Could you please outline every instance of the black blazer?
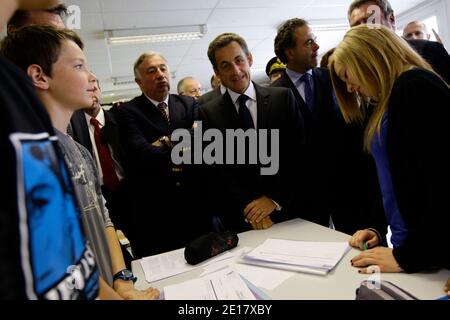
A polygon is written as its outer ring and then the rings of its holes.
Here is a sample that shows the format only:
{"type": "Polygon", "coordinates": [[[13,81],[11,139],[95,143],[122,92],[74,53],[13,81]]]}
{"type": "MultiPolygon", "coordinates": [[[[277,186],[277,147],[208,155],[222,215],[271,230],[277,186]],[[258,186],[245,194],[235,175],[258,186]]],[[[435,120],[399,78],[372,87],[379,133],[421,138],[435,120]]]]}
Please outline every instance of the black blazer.
{"type": "MultiPolygon", "coordinates": [[[[124,167],[126,160],[125,154],[120,141],[119,128],[114,112],[110,111],[104,110],[105,120],[105,125],[101,129],[102,136],[107,143],[112,148],[115,159],[117,161],[124,167]]],[[[70,122],[72,129],[72,137],[86,148],[93,155],[93,146],[90,137],[88,125],[86,121],[84,110],[79,110],[74,112],[70,122]]]]}
{"type": "MultiPolygon", "coordinates": [[[[209,179],[212,185],[208,190],[214,190],[210,196],[216,201],[214,209],[221,218],[225,228],[238,232],[249,229],[249,224],[245,223],[243,213],[245,206],[253,200],[264,195],[276,201],[285,209],[285,213],[274,212],[271,216],[276,222],[288,218],[288,210],[290,202],[290,191],[293,183],[290,178],[294,169],[293,163],[297,158],[296,154],[300,152],[300,147],[303,137],[303,121],[296,105],[292,92],[283,88],[265,88],[255,84],[257,100],[257,129],[279,129],[280,135],[280,160],[278,173],[272,176],[260,176],[261,165],[216,165],[212,170],[213,179],[209,179]]],[[[216,128],[223,132],[227,129],[236,129],[240,128],[239,116],[228,92],[220,98],[202,105],[199,110],[200,118],[203,122],[203,129],[216,128]]]]}
{"type": "Polygon", "coordinates": [[[150,145],[162,136],[168,136],[176,129],[180,128],[191,129],[196,114],[197,104],[192,97],[182,96],[170,94],[168,103],[170,120],[170,126],[155,105],[144,95],[139,96],[117,108],[121,132],[122,142],[129,158],[129,165],[126,172],[134,197],[131,206],[133,247],[139,256],[155,254],[185,246],[191,240],[205,231],[204,225],[210,224],[200,213],[199,205],[200,201],[196,201],[197,187],[193,184],[201,179],[192,175],[191,168],[175,166],[170,159],[171,149],[164,147],[157,147],[150,145]]]}
{"type": "Polygon", "coordinates": [[[201,105],[206,103],[210,101],[221,97],[222,95],[220,90],[220,86],[219,88],[215,89],[204,94],[200,96],[197,100],[198,104],[201,105]]]}
{"type": "Polygon", "coordinates": [[[450,90],[446,84],[428,71],[415,69],[403,73],[397,80],[393,87],[388,106],[388,118],[387,149],[393,185],[398,207],[408,231],[407,237],[402,245],[393,250],[394,257],[402,268],[407,272],[415,272],[436,267],[443,267],[450,268],[450,252],[446,246],[448,239],[448,228],[450,224],[450,206],[448,200],[450,192],[450,157],[447,149],[450,138],[450,131],[448,123],[450,116],[450,90]]]}
{"type": "Polygon", "coordinates": [[[439,74],[449,85],[450,83],[450,56],[442,44],[438,42],[433,41],[421,40],[407,40],[411,47],[415,49],[433,68],[435,72],[439,74]]]}
{"type": "Polygon", "coordinates": [[[146,172],[153,171],[150,164],[155,164],[164,166],[167,168],[171,167],[170,154],[170,150],[166,148],[154,147],[150,145],[161,137],[170,135],[175,129],[182,128],[191,128],[194,120],[197,107],[197,104],[192,97],[170,94],[169,101],[170,127],[167,123],[155,105],[153,105],[147,97],[143,94],[117,108],[120,120],[120,126],[123,132],[123,142],[132,159],[133,167],[132,171],[139,170],[139,175],[143,173],[142,170],[146,172]]]}
{"type": "Polygon", "coordinates": [[[313,73],[315,104],[314,113],[310,111],[294,84],[286,73],[272,85],[290,88],[294,94],[304,119],[306,131],[305,159],[307,163],[298,177],[299,182],[297,209],[301,217],[328,227],[330,213],[337,230],[350,234],[369,226],[386,232],[387,228],[375,166],[373,159],[363,151],[363,136],[364,128],[360,125],[347,125],[344,120],[333,97],[333,90],[328,69],[314,68],[313,73]]]}

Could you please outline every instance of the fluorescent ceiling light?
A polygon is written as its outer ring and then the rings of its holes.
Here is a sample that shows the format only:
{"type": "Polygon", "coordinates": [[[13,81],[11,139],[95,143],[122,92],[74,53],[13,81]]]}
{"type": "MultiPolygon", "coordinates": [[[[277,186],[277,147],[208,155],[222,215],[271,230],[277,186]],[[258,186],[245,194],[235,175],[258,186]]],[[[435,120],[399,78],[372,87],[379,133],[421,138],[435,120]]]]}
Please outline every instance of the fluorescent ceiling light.
{"type": "Polygon", "coordinates": [[[207,30],[206,25],[197,25],[193,26],[180,26],[161,28],[124,29],[116,30],[106,30],[105,35],[110,45],[138,44],[143,43],[149,43],[168,42],[179,41],[196,40],[201,38],[205,35],[207,30]]]}

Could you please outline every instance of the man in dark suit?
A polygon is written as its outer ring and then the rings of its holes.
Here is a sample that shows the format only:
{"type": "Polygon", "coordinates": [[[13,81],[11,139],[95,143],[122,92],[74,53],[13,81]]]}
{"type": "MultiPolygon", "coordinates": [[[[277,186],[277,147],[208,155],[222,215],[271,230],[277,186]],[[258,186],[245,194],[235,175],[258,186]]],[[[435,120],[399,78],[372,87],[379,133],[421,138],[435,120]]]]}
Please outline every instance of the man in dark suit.
{"type": "Polygon", "coordinates": [[[219,84],[219,85],[217,88],[210,91],[204,94],[197,99],[198,104],[201,105],[211,101],[222,96],[223,93],[225,93],[226,89],[222,84],[219,84]]]}
{"type": "Polygon", "coordinates": [[[170,137],[173,130],[181,128],[188,129],[192,128],[197,105],[192,97],[169,94],[170,86],[170,75],[167,61],[160,54],[153,52],[146,52],[139,57],[134,66],[135,79],[143,94],[117,108],[123,144],[126,149],[130,165],[125,169],[133,190],[132,227],[132,232],[130,236],[136,253],[141,256],[151,255],[182,247],[205,230],[201,227],[208,222],[202,218],[196,202],[196,190],[190,168],[173,165],[171,158],[172,143],[170,137]]]}
{"type": "MultiPolygon", "coordinates": [[[[293,185],[289,178],[294,170],[293,163],[300,148],[303,135],[302,119],[294,100],[292,93],[288,90],[280,88],[264,88],[251,81],[250,69],[253,59],[244,40],[238,35],[231,33],[226,33],[219,36],[209,44],[208,56],[216,73],[220,78],[227,91],[219,98],[213,100],[201,106],[199,112],[204,129],[214,128],[220,130],[223,134],[228,129],[258,130],[263,129],[279,129],[279,165],[279,169],[274,175],[260,175],[261,163],[252,164],[248,161],[243,165],[217,164],[212,170],[209,181],[213,184],[209,189],[213,193],[209,196],[215,201],[215,212],[220,218],[225,229],[230,229],[238,232],[250,229],[267,229],[275,222],[290,218],[288,211],[290,203],[290,189],[293,185]]],[[[268,148],[274,150],[276,146],[272,145],[268,148]]],[[[246,150],[250,149],[248,144],[246,150]]]]}
{"type": "Polygon", "coordinates": [[[381,202],[379,197],[374,197],[377,193],[376,171],[369,156],[364,154],[362,147],[363,129],[356,126],[347,126],[344,121],[336,104],[328,70],[316,67],[319,46],[316,42],[316,38],[305,20],[295,18],[287,21],[279,28],[275,41],[275,52],[282,62],[287,64],[286,72],[272,86],[286,87],[293,91],[304,119],[306,133],[305,156],[305,165],[299,177],[295,207],[301,217],[328,227],[330,215],[337,230],[352,234],[364,224],[373,225],[372,217],[384,216],[381,202]]]}
{"type": "MultiPolygon", "coordinates": [[[[391,29],[395,32],[396,28],[396,22],[393,10],[388,0],[355,0],[349,5],[348,16],[349,24],[352,27],[362,24],[369,23],[374,23],[381,24],[391,29]],[[375,12],[371,6],[375,6],[379,8],[379,12],[375,12]]],[[[441,43],[432,41],[411,39],[413,40],[407,40],[411,47],[417,51],[433,68],[435,72],[439,74],[449,85],[450,83],[450,56],[441,43]]]]}

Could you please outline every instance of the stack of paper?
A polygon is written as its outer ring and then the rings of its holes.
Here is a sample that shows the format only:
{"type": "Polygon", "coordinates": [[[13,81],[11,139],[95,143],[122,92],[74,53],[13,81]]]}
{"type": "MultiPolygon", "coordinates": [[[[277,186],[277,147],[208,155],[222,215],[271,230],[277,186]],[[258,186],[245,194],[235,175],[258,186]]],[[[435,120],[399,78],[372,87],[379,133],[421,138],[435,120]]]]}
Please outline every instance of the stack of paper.
{"type": "Polygon", "coordinates": [[[347,242],[313,242],[273,239],[267,239],[265,242],[243,257],[241,262],[249,264],[294,271],[312,273],[322,275],[326,275],[329,271],[333,269],[342,258],[350,249],[347,242]]]}

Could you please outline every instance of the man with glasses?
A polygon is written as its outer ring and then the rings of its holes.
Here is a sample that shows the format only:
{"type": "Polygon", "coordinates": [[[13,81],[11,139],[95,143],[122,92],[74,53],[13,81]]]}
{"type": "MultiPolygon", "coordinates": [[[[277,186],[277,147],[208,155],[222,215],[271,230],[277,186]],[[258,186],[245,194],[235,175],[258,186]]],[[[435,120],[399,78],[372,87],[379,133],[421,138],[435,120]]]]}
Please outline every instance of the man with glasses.
{"type": "Polygon", "coordinates": [[[201,89],[201,85],[199,81],[192,77],[185,77],[178,82],[177,89],[179,95],[190,96],[194,98],[194,99],[198,99],[202,94],[201,89]]]}

